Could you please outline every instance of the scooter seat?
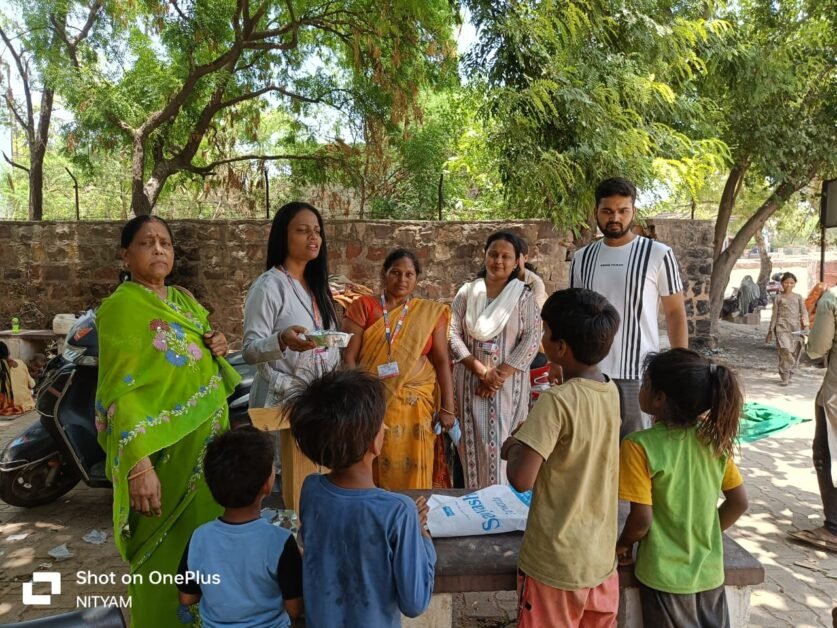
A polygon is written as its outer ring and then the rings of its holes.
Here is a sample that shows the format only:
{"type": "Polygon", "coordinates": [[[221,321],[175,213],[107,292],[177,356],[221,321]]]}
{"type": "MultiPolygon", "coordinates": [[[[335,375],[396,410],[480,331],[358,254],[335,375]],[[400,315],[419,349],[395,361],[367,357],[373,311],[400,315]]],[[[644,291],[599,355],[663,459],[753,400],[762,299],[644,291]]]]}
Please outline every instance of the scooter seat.
{"type": "MultiPolygon", "coordinates": [[[[54,616],[41,618],[14,624],[15,628],[126,628],[126,623],[119,608],[113,606],[86,609],[54,616]]],[[[2,624],[0,628],[4,628],[13,624],[2,624]]]]}

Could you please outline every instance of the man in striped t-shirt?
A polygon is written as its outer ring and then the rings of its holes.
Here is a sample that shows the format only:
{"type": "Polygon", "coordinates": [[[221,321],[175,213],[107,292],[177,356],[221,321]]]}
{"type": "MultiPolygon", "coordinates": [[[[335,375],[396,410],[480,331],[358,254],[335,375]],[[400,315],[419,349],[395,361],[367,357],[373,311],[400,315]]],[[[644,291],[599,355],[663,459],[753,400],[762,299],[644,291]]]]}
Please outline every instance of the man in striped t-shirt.
{"type": "Polygon", "coordinates": [[[601,371],[615,380],[620,389],[622,400],[622,421],[621,436],[650,426],[650,418],[641,412],[638,399],[643,361],[647,353],[659,351],[658,303],[662,301],[670,347],[688,347],[688,334],[682,283],[673,250],[663,244],[632,232],[635,215],[636,188],[631,181],[618,177],[603,181],[596,189],[596,222],[604,237],[578,250],[572,261],[570,286],[593,290],[605,296],[620,314],[621,322],[609,354],[600,364],[601,371]]]}

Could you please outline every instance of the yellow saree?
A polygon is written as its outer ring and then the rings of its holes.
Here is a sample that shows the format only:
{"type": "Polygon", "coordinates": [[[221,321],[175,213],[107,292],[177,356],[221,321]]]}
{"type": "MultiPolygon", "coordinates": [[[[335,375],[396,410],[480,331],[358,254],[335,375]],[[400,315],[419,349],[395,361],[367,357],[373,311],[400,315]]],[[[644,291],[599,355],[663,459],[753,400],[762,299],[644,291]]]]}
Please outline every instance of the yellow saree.
{"type": "MultiPolygon", "coordinates": [[[[437,383],[435,370],[430,360],[420,354],[443,315],[445,328],[449,325],[450,310],[446,305],[422,299],[412,298],[401,331],[394,341],[391,358],[398,363],[400,374],[396,377],[382,380],[386,392],[387,410],[384,421],[389,429],[385,433],[382,455],[376,460],[376,482],[379,487],[390,490],[427,489],[432,487],[434,440],[432,418],[438,407],[437,383]]],[[[365,330],[359,360],[360,368],[377,375],[377,366],[387,362],[387,345],[384,329],[384,321],[382,317],[365,330]]],[[[389,313],[391,320],[398,320],[402,305],[389,313]]]]}

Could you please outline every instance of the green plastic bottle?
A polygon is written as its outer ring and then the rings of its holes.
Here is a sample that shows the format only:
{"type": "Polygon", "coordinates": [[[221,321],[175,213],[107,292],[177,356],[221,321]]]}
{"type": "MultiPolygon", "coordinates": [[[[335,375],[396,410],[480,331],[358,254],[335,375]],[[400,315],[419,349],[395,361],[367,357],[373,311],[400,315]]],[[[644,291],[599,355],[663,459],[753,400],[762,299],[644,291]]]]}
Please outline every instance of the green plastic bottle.
{"type": "Polygon", "coordinates": [[[20,322],[18,317],[13,317],[11,323],[12,327],[11,328],[12,333],[17,335],[20,331],[20,322]]]}

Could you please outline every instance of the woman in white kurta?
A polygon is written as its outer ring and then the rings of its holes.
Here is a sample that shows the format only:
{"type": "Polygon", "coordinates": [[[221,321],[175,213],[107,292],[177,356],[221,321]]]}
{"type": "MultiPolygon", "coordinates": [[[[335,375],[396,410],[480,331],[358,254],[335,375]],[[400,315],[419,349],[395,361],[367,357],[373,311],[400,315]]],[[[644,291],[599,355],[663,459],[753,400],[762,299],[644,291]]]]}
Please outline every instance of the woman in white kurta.
{"type": "Polygon", "coordinates": [[[518,278],[519,271],[520,245],[516,235],[506,232],[498,232],[489,236],[485,250],[484,267],[476,280],[461,287],[453,302],[450,335],[450,347],[454,362],[454,384],[457,409],[462,425],[463,433],[459,448],[466,488],[477,489],[494,484],[507,484],[504,462],[500,458],[501,445],[515,427],[526,418],[530,396],[529,367],[539,347],[541,324],[538,308],[532,293],[518,278]]]}

